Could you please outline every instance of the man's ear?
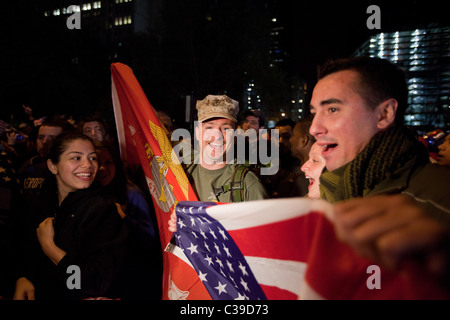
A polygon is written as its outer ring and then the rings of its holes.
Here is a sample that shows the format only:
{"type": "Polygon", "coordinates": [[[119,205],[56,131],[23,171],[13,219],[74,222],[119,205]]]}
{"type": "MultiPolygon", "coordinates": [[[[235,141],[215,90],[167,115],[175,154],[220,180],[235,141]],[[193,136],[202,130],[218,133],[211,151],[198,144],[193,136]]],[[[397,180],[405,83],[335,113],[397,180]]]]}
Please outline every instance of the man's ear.
{"type": "Polygon", "coordinates": [[[51,173],[55,175],[57,174],[57,169],[55,165],[54,165],[50,159],[47,159],[47,166],[51,173]]]}
{"type": "Polygon", "coordinates": [[[305,148],[308,144],[309,143],[309,139],[308,135],[305,134],[302,138],[301,140],[301,144],[302,148],[305,148]]]}
{"type": "Polygon", "coordinates": [[[398,103],[396,99],[392,98],[389,99],[384,101],[377,107],[379,111],[377,127],[382,130],[387,128],[391,126],[395,122],[396,112],[398,107],[398,103]]]}

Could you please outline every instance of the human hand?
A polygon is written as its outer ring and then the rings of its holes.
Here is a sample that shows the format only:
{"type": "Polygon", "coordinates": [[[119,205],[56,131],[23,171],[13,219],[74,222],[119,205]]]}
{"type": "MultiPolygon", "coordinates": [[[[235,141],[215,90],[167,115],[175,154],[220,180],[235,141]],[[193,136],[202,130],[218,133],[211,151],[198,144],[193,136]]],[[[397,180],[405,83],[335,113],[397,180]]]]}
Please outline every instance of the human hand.
{"type": "Polygon", "coordinates": [[[54,228],[53,223],[54,225],[54,218],[52,217],[48,217],[50,218],[46,218],[43,222],[42,221],[36,231],[37,236],[38,240],[42,247],[43,246],[47,245],[52,242],[53,242],[54,236],[54,228]]]}
{"type": "Polygon", "coordinates": [[[450,260],[448,245],[450,237],[448,230],[427,215],[425,211],[411,198],[403,195],[380,195],[363,198],[353,199],[334,205],[335,228],[338,238],[349,245],[359,254],[392,269],[399,267],[401,263],[407,259],[420,259],[428,271],[438,276],[446,276],[450,260]]]}
{"type": "Polygon", "coordinates": [[[122,208],[121,204],[117,203],[115,203],[117,210],[121,218],[123,219],[127,216],[126,215],[124,211],[124,208],[122,208]]]}
{"type": "Polygon", "coordinates": [[[174,209],[170,216],[170,220],[168,221],[169,227],[169,231],[174,232],[178,231],[177,230],[177,219],[175,210],[174,209]]]}
{"type": "Polygon", "coordinates": [[[66,255],[66,252],[57,246],[54,241],[54,218],[50,217],[45,219],[39,226],[37,229],[37,237],[43,251],[46,256],[56,265],[57,265],[62,258],[66,255]]]}
{"type": "Polygon", "coordinates": [[[13,297],[13,300],[35,300],[35,288],[33,284],[26,278],[25,277],[21,277],[16,281],[16,285],[15,290],[13,297]]]}

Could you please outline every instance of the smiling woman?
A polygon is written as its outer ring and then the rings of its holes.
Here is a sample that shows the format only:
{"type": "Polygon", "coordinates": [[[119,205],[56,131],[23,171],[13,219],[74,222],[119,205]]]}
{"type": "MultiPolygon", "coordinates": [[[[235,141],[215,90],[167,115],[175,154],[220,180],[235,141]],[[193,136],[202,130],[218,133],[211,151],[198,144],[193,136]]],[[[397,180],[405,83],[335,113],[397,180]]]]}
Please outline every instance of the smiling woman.
{"type": "Polygon", "coordinates": [[[57,190],[60,204],[70,192],[87,188],[91,185],[95,178],[98,168],[97,158],[95,148],[91,140],[81,136],[75,135],[69,139],[60,139],[55,143],[56,147],[52,149],[53,153],[49,153],[49,158],[46,162],[51,173],[55,175],[57,184],[57,190]],[[66,141],[64,146],[61,142],[66,141]]]}
{"type": "Polygon", "coordinates": [[[69,133],[58,136],[50,149],[47,162],[48,168],[54,177],[53,185],[47,186],[48,193],[43,195],[42,202],[39,207],[43,211],[37,212],[38,208],[28,208],[38,221],[29,221],[31,229],[26,233],[29,237],[24,244],[24,252],[26,259],[19,271],[14,299],[77,299],[100,296],[113,298],[120,297],[114,286],[118,280],[117,275],[123,263],[123,257],[127,236],[126,228],[111,197],[104,194],[101,189],[94,181],[98,168],[96,150],[93,141],[85,135],[69,133]],[[80,271],[80,287],[75,289],[68,285],[68,270],[75,265],[80,271]]]}

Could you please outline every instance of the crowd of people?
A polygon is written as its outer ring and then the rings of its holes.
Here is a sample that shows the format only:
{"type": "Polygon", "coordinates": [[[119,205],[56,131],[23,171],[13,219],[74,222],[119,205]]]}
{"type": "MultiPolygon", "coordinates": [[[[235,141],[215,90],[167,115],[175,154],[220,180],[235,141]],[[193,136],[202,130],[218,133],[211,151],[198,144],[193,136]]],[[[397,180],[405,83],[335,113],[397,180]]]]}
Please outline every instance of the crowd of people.
{"type": "Polygon", "coordinates": [[[36,150],[30,159],[21,162],[25,149],[11,138],[2,142],[2,171],[5,170],[2,183],[2,207],[0,296],[5,299],[81,299],[103,297],[114,299],[161,299],[162,259],[159,236],[152,202],[148,191],[144,187],[141,180],[129,174],[120,157],[114,137],[110,136],[107,124],[98,116],[89,116],[74,125],[60,118],[48,120],[36,126],[35,143],[29,143],[36,150]],[[83,284],[80,290],[70,290],[66,283],[69,267],[75,265],[82,270],[79,281],[83,284]]]}
{"type": "MultiPolygon", "coordinates": [[[[333,60],[321,67],[311,101],[311,117],[295,122],[290,119],[283,119],[277,122],[278,171],[270,175],[260,174],[266,163],[241,163],[225,161],[235,129],[254,130],[254,135],[246,135],[247,147],[259,149],[260,144],[273,140],[269,133],[259,134],[266,124],[265,115],[260,110],[246,110],[239,120],[239,103],[225,95],[210,95],[197,102],[198,126],[194,128],[194,137],[199,142],[198,161],[185,164],[185,171],[200,201],[232,202],[294,197],[306,197],[326,200],[334,204],[336,235],[357,252],[383,265],[395,268],[408,259],[415,259],[438,278],[443,287],[450,292],[450,201],[446,192],[450,175],[450,134],[440,136],[440,144],[433,145],[436,157],[431,159],[429,145],[411,132],[402,122],[407,105],[407,89],[404,74],[392,64],[382,59],[362,58],[333,60]]],[[[2,179],[0,187],[1,232],[0,297],[7,299],[82,299],[101,297],[116,299],[161,299],[162,281],[161,247],[154,209],[142,170],[128,167],[121,161],[115,136],[101,117],[89,116],[78,123],[59,118],[31,122],[27,140],[19,137],[27,131],[5,130],[1,146],[0,171],[2,179]],[[69,290],[67,268],[73,264],[82,268],[80,290],[69,290]]],[[[158,110],[158,116],[168,136],[173,131],[170,115],[158,110]]],[[[169,231],[176,232],[176,216],[173,212],[169,222],[169,231]]],[[[29,107],[26,114],[32,118],[29,107]]]]}

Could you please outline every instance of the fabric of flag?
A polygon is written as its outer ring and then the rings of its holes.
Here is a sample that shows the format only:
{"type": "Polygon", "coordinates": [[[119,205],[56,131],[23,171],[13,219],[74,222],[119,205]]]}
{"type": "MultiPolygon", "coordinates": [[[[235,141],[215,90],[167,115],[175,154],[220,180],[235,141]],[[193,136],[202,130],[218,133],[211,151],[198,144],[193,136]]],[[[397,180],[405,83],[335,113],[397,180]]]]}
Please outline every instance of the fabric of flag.
{"type": "Polygon", "coordinates": [[[388,270],[367,259],[360,257],[348,246],[337,239],[334,232],[332,206],[323,200],[314,200],[303,198],[276,199],[228,204],[182,201],[177,206],[177,231],[174,239],[179,252],[183,252],[187,261],[196,272],[214,299],[307,299],[448,299],[449,295],[439,285],[435,279],[419,266],[409,263],[399,270],[388,270]],[[375,276],[380,280],[378,289],[371,284],[375,276]],[[379,274],[371,274],[371,266],[379,267],[379,274]]]}
{"type": "MultiPolygon", "coordinates": [[[[196,196],[181,165],[173,151],[172,146],[153,108],[132,71],[128,66],[120,63],[113,63],[111,67],[112,83],[112,97],[121,156],[126,166],[141,166],[144,172],[152,198],[155,209],[161,243],[163,250],[170,241],[172,234],[168,229],[168,222],[171,214],[179,201],[190,200],[197,200],[196,196]]],[[[179,258],[164,250],[163,255],[163,299],[212,299],[195,272],[179,258]]]]}
{"type": "MultiPolygon", "coordinates": [[[[313,229],[309,229],[315,222],[319,216],[329,214],[330,206],[326,201],[313,201],[302,198],[290,198],[243,202],[230,204],[220,204],[205,202],[181,202],[176,206],[177,220],[176,247],[184,254],[203,282],[212,296],[219,299],[268,299],[272,300],[297,299],[300,293],[306,269],[307,257],[311,243],[313,229]],[[261,294],[256,283],[261,287],[261,294]]],[[[171,250],[177,255],[177,249],[171,250]]]]}
{"type": "Polygon", "coordinates": [[[191,262],[213,299],[240,300],[248,299],[253,300],[262,300],[266,298],[261,288],[255,278],[247,262],[236,244],[221,223],[206,213],[206,208],[218,204],[213,202],[208,203],[202,202],[180,202],[176,208],[178,217],[177,222],[177,228],[180,232],[176,235],[176,241],[179,246],[185,249],[185,254],[191,262]]]}

